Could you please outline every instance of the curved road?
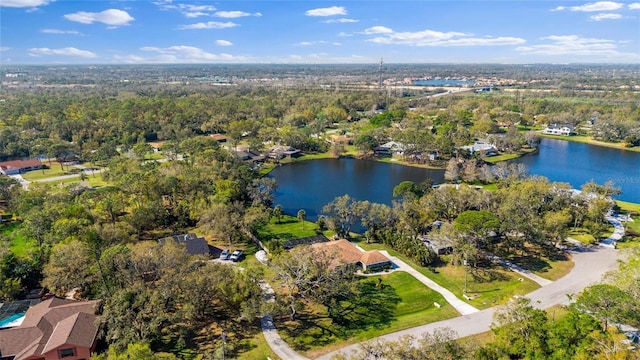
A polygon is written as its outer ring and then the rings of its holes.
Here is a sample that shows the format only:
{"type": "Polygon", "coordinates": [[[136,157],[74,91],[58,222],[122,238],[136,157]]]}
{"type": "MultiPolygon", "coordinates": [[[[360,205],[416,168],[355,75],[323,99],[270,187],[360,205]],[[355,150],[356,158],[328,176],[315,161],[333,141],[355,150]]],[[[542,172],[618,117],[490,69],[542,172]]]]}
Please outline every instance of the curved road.
{"type": "MultiPolygon", "coordinates": [[[[531,300],[532,306],[543,309],[562,304],[568,304],[574,296],[587,287],[599,282],[605,273],[616,268],[618,264],[617,250],[605,242],[605,246],[577,246],[568,250],[572,256],[574,267],[569,273],[560,279],[545,285],[527,295],[531,300]]],[[[420,326],[384,335],[367,341],[381,340],[394,341],[405,335],[412,335],[419,338],[423,333],[430,333],[439,328],[447,327],[456,331],[458,337],[464,337],[484,332],[489,331],[495,309],[494,307],[482,311],[470,312],[462,316],[420,326]]],[[[297,353],[280,338],[274,325],[271,316],[264,316],[262,320],[263,333],[272,350],[284,360],[308,360],[303,356],[297,353]]],[[[339,353],[349,355],[360,348],[357,343],[321,356],[316,359],[327,360],[339,353]]],[[[273,291],[267,286],[265,294],[269,301],[273,301],[273,291]]]]}
{"type": "MultiPolygon", "coordinates": [[[[586,287],[600,281],[604,273],[617,267],[617,251],[611,247],[595,246],[583,246],[570,251],[575,264],[571,272],[562,278],[548,285],[542,287],[528,294],[527,297],[531,299],[531,303],[534,307],[542,309],[561,304],[568,304],[570,300],[569,296],[573,296],[586,287]]],[[[409,334],[419,337],[426,332],[432,332],[437,328],[449,327],[457,332],[458,337],[463,337],[489,331],[495,308],[491,308],[459,317],[424,325],[385,335],[375,339],[389,340],[393,341],[398,340],[401,336],[409,334]]],[[[342,353],[348,355],[353,351],[359,349],[359,344],[354,344],[322,356],[316,359],[328,360],[337,353],[342,353]]]]}

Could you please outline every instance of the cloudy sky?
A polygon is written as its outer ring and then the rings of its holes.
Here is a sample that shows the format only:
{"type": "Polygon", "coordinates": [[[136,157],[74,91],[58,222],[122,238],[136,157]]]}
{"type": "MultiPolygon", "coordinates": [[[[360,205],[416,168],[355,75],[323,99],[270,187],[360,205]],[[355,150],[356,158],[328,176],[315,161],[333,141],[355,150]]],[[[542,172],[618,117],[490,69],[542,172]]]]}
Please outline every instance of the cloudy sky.
{"type": "Polygon", "coordinates": [[[540,0],[516,1],[454,0],[442,1],[380,0],[310,1],[296,0],[226,1],[130,0],[124,1],[22,0],[0,0],[0,64],[29,64],[84,63],[89,64],[176,63],[376,63],[382,58],[389,63],[640,63],[640,2],[599,1],[591,2],[540,0]]]}

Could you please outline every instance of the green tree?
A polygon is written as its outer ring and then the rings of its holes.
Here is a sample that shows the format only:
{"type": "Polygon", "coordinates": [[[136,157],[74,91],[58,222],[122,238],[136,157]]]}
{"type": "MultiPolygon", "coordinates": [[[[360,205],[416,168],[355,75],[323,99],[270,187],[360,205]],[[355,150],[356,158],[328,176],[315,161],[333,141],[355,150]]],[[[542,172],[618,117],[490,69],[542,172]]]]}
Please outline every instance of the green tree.
{"type": "Polygon", "coordinates": [[[631,311],[635,310],[633,307],[634,301],[632,297],[627,293],[612,285],[606,284],[598,284],[587,288],[577,297],[576,306],[582,310],[587,311],[597,317],[602,321],[602,327],[603,331],[608,331],[610,321],[621,321],[628,317],[631,311]]]}
{"type": "Polygon", "coordinates": [[[297,218],[302,224],[302,230],[304,230],[304,224],[306,217],[306,212],[304,209],[300,209],[297,214],[297,218]]]}
{"type": "Polygon", "coordinates": [[[275,206],[272,213],[273,215],[276,219],[278,224],[282,223],[281,222],[281,219],[284,214],[282,205],[279,204],[275,206]]]}

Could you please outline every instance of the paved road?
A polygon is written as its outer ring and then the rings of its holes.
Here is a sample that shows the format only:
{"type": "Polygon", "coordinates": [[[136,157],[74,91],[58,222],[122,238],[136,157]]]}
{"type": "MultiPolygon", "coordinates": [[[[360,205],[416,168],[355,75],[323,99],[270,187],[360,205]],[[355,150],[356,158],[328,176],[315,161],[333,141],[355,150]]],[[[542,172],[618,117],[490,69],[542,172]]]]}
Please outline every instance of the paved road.
{"type": "MultiPolygon", "coordinates": [[[[569,295],[573,296],[589,285],[599,282],[604,273],[617,267],[617,251],[609,247],[597,246],[584,246],[571,251],[575,265],[571,272],[564,277],[527,295],[531,300],[531,304],[535,307],[543,309],[560,304],[568,304],[570,300],[569,295]]],[[[457,332],[458,338],[489,331],[495,307],[485,310],[462,316],[405,330],[382,336],[378,339],[391,340],[393,341],[404,335],[410,334],[417,337],[426,332],[432,332],[437,328],[449,327],[457,332]]],[[[339,352],[349,354],[360,347],[357,343],[322,356],[316,359],[327,360],[339,352]]]]}

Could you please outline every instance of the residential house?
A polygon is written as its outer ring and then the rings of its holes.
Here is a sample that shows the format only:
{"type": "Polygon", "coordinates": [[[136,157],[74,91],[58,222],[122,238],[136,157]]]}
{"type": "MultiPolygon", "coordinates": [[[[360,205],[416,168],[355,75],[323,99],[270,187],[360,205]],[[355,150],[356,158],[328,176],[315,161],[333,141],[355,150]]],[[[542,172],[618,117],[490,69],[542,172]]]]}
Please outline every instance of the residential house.
{"type": "Polygon", "coordinates": [[[158,240],[161,245],[164,245],[165,241],[172,240],[177,243],[185,246],[188,254],[191,255],[200,255],[209,256],[211,255],[210,248],[207,242],[204,238],[198,236],[192,233],[193,234],[185,234],[175,235],[168,237],[162,238],[158,240]]]}
{"type": "Polygon", "coordinates": [[[342,239],[333,241],[317,243],[310,246],[316,251],[323,252],[336,256],[333,266],[345,265],[347,264],[356,266],[364,271],[379,269],[392,265],[391,261],[378,250],[366,251],[362,251],[346,239],[342,239]]]}
{"type": "Polygon", "coordinates": [[[28,160],[14,160],[10,161],[0,162],[0,173],[7,175],[14,175],[23,173],[28,171],[40,169],[44,166],[39,159],[32,159],[28,160]]]}
{"type": "Polygon", "coordinates": [[[401,143],[393,141],[391,141],[374,148],[374,153],[377,155],[382,156],[403,155],[404,153],[405,145],[401,143]]]}
{"type": "Polygon", "coordinates": [[[564,124],[566,125],[562,125],[552,124],[553,125],[549,125],[541,132],[544,134],[552,135],[569,136],[574,134],[574,127],[570,125],[564,124]]]}
{"type": "Polygon", "coordinates": [[[471,145],[463,146],[459,148],[470,152],[471,154],[480,153],[485,156],[493,156],[498,154],[498,151],[495,145],[491,142],[487,140],[477,140],[471,145]]]}
{"type": "Polygon", "coordinates": [[[301,150],[288,146],[280,145],[276,145],[269,149],[268,157],[276,160],[284,158],[293,158],[301,156],[302,154],[301,150]]]}
{"type": "Polygon", "coordinates": [[[436,239],[425,235],[421,235],[417,238],[422,241],[424,245],[430,248],[435,254],[439,255],[448,254],[452,253],[453,249],[452,245],[448,242],[444,240],[436,239]]]}
{"type": "Polygon", "coordinates": [[[227,138],[226,136],[222,134],[217,133],[215,134],[211,134],[210,137],[214,139],[216,141],[221,143],[223,142],[227,142],[227,138]]]}
{"type": "Polygon", "coordinates": [[[95,315],[100,305],[99,301],[79,301],[57,298],[51,298],[27,309],[22,325],[10,329],[0,330],[0,359],[7,360],[50,360],[57,359],[74,360],[89,359],[95,347],[99,316],[95,315]]]}

